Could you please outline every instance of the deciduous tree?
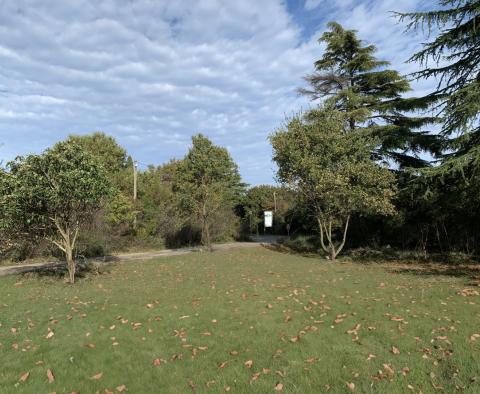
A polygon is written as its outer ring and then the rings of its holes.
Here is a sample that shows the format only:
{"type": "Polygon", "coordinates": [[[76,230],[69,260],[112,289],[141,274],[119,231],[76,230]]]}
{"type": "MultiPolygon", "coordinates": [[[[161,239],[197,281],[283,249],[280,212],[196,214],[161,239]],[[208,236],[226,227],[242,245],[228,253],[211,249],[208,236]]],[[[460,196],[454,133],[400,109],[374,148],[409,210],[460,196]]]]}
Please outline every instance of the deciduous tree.
{"type": "Polygon", "coordinates": [[[272,134],[270,138],[274,152],[274,159],[278,166],[278,179],[299,193],[308,207],[312,216],[318,225],[321,247],[333,261],[341,251],[345,244],[351,215],[377,214],[391,215],[394,211],[391,199],[395,190],[395,177],[392,172],[371,160],[370,154],[377,141],[373,140],[370,134],[360,132],[352,133],[348,131],[349,120],[346,114],[334,109],[322,108],[315,111],[314,116],[293,118],[285,127],[272,134]],[[340,241],[335,240],[337,230],[340,234],[340,241]]]}
{"type": "Polygon", "coordinates": [[[0,226],[11,234],[20,233],[34,238],[43,237],[49,240],[65,254],[70,282],[74,284],[76,267],[74,257],[74,252],[77,238],[82,226],[100,206],[111,190],[106,172],[91,155],[85,152],[74,142],[60,142],[40,155],[31,155],[19,158],[7,164],[7,171],[2,172],[0,179],[0,205],[2,209],[0,216],[0,226]]]}
{"type": "Polygon", "coordinates": [[[237,167],[226,149],[215,145],[205,136],[198,134],[192,138],[192,146],[186,156],[179,164],[176,170],[176,178],[174,182],[174,189],[178,196],[181,206],[186,213],[194,215],[200,222],[202,231],[202,244],[211,249],[211,239],[210,230],[214,213],[222,208],[232,208],[240,199],[244,189],[237,167]]]}

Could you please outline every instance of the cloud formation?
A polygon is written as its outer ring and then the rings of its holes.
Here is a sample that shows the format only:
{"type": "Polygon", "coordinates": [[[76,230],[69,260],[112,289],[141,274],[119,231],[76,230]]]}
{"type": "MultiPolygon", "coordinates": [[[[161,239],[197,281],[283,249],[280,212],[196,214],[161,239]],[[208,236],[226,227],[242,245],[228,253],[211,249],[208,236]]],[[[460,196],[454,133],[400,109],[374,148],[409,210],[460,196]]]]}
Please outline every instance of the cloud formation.
{"type": "Polygon", "coordinates": [[[296,96],[295,88],[302,84],[301,76],[312,70],[312,64],[321,54],[316,41],[328,20],[336,20],[358,30],[361,37],[377,44],[380,56],[390,60],[403,71],[411,70],[403,63],[419,40],[406,40],[402,30],[388,14],[390,10],[412,10],[418,8],[419,0],[343,1],[332,3],[320,0],[306,0],[301,11],[292,9],[291,4],[278,0],[228,2],[219,0],[182,1],[136,0],[64,0],[53,5],[41,0],[5,0],[0,3],[0,141],[0,160],[11,159],[16,155],[40,151],[71,133],[82,134],[98,130],[114,136],[139,162],[159,164],[173,157],[182,157],[188,148],[191,135],[201,132],[212,138],[214,142],[228,147],[247,182],[254,184],[273,182],[273,166],[267,137],[285,118],[309,103],[296,96]],[[306,13],[320,15],[322,22],[308,28],[306,13]]]}

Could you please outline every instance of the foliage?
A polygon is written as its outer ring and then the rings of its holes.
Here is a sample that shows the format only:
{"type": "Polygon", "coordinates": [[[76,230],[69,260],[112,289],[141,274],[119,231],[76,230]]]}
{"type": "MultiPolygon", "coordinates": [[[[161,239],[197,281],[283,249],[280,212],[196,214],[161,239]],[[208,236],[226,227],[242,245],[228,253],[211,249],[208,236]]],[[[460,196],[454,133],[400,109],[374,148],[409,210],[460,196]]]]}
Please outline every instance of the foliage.
{"type": "Polygon", "coordinates": [[[126,150],[118,144],[114,138],[102,132],[95,132],[87,135],[70,135],[67,140],[67,142],[71,142],[80,147],[83,151],[91,154],[93,158],[111,174],[117,173],[127,168],[129,163],[126,150]]]}
{"type": "Polygon", "coordinates": [[[442,158],[441,165],[424,171],[424,175],[435,178],[449,172],[463,175],[474,167],[479,167],[480,149],[480,45],[480,3],[476,0],[441,0],[440,9],[431,11],[397,14],[401,21],[408,21],[407,29],[418,29],[425,26],[427,31],[438,33],[434,39],[424,44],[423,48],[412,56],[409,61],[418,63],[425,68],[412,75],[418,79],[435,78],[438,82],[436,90],[423,98],[425,103],[433,103],[435,108],[443,117],[442,134],[446,139],[444,146],[445,153],[442,158]]]}
{"type": "Polygon", "coordinates": [[[312,215],[318,223],[322,248],[334,259],[344,246],[350,218],[354,214],[360,215],[377,214],[391,214],[395,211],[391,201],[395,188],[395,177],[391,172],[372,161],[370,157],[371,149],[376,142],[367,134],[345,132],[345,114],[328,108],[323,108],[309,114],[308,119],[297,117],[291,120],[286,127],[273,134],[270,139],[274,150],[274,159],[278,166],[278,179],[299,193],[308,205],[312,215]],[[343,234],[341,243],[336,246],[333,236],[335,229],[342,229],[343,234]],[[324,234],[329,244],[324,245],[324,234]]]}
{"type": "Polygon", "coordinates": [[[207,138],[200,134],[192,137],[192,146],[184,159],[180,162],[176,171],[176,177],[174,181],[174,190],[181,206],[185,213],[193,215],[200,222],[202,231],[202,243],[209,248],[211,247],[211,238],[210,229],[213,223],[213,214],[222,207],[234,207],[241,199],[244,188],[236,165],[226,149],[215,145],[207,138]]]}
{"type": "Polygon", "coordinates": [[[128,227],[133,222],[134,218],[134,206],[131,200],[120,193],[116,193],[110,200],[106,206],[106,213],[105,218],[108,223],[116,227],[120,226],[124,227],[128,227]]]}
{"type": "Polygon", "coordinates": [[[401,166],[423,166],[428,163],[418,155],[425,149],[438,154],[439,143],[434,135],[419,130],[428,123],[436,122],[436,118],[407,115],[408,111],[418,108],[418,101],[412,98],[403,100],[402,94],[411,90],[409,82],[395,70],[387,69],[389,62],[375,58],[376,46],[366,45],[358,38],[354,30],[346,30],[337,22],[328,23],[329,30],[322,35],[318,42],[327,44],[322,57],[315,62],[315,72],[304,77],[311,87],[299,89],[300,93],[309,96],[314,100],[324,99],[335,108],[345,113],[350,132],[367,126],[378,139],[378,145],[373,148],[376,156],[385,160],[397,162],[401,166]]]}
{"type": "Polygon", "coordinates": [[[133,161],[127,154],[126,150],[121,146],[117,142],[114,138],[101,132],[95,132],[87,135],[72,135],[68,137],[67,142],[71,142],[77,145],[85,152],[91,155],[96,161],[107,172],[109,180],[116,190],[111,195],[110,201],[106,204],[105,211],[105,219],[112,227],[113,232],[127,234],[133,232],[133,225],[135,217],[135,213],[138,209],[134,204],[132,199],[133,171],[133,161]]]}
{"type": "Polygon", "coordinates": [[[18,233],[32,237],[45,237],[64,252],[68,265],[70,282],[74,283],[75,271],[75,263],[73,257],[77,237],[81,228],[101,205],[105,197],[109,195],[111,189],[105,172],[90,155],[81,150],[79,146],[72,142],[60,142],[40,155],[31,155],[19,158],[7,164],[8,172],[2,173],[2,193],[0,194],[2,210],[0,219],[1,227],[9,231],[11,235],[18,233]]]}

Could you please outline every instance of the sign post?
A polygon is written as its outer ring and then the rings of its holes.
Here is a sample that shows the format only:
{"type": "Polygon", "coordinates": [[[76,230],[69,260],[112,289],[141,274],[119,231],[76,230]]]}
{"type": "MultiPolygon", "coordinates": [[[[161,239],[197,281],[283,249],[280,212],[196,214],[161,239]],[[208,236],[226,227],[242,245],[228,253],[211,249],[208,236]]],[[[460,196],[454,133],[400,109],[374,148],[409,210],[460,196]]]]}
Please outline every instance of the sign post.
{"type": "Polygon", "coordinates": [[[264,233],[266,228],[272,228],[273,226],[273,212],[271,211],[264,211],[264,233]]]}

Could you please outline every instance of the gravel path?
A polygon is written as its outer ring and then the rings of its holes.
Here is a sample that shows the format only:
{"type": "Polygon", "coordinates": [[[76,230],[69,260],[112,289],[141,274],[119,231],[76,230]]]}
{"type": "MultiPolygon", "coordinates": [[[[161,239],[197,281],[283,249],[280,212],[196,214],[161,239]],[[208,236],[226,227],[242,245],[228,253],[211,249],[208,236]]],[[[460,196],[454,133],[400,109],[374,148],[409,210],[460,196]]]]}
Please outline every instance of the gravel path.
{"type": "MultiPolygon", "coordinates": [[[[101,263],[104,262],[126,262],[131,261],[146,260],[160,257],[164,257],[180,255],[201,251],[203,249],[199,247],[191,247],[193,248],[170,249],[155,251],[132,253],[121,254],[101,257],[87,260],[101,263]]],[[[3,276],[28,272],[32,272],[47,269],[53,269],[63,267],[65,267],[65,262],[42,262],[40,263],[35,263],[10,266],[0,266],[0,277],[3,276]]],[[[213,246],[213,250],[226,250],[236,248],[249,248],[258,247],[264,244],[259,242],[234,242],[236,243],[217,244],[213,246]]]]}

